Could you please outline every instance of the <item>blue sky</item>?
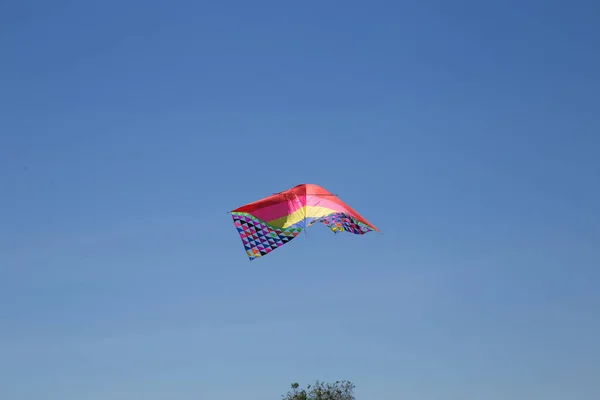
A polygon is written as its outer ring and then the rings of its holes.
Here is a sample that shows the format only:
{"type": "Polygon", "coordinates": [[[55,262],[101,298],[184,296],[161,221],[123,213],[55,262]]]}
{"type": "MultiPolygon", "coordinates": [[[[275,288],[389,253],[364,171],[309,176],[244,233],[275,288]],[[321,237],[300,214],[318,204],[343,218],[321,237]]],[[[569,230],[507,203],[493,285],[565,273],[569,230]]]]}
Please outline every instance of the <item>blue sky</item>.
{"type": "Polygon", "coordinates": [[[600,290],[600,160],[600,39],[598,2],[521,1],[295,2],[108,1],[94,2],[60,1],[6,1],[0,4],[0,392],[3,398],[59,400],[278,399],[292,381],[349,379],[356,384],[357,399],[464,400],[598,399],[600,395],[600,290]],[[262,259],[249,263],[227,210],[300,183],[316,183],[335,193],[383,231],[381,235],[333,235],[322,226],[262,259]]]}

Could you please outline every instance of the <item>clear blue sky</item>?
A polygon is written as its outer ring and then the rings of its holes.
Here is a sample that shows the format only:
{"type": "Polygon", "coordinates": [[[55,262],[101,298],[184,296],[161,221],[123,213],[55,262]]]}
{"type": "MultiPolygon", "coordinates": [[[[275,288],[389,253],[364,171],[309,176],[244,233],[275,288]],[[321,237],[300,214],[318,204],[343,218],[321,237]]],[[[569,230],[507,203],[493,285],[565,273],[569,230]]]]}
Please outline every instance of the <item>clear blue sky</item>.
{"type": "Polygon", "coordinates": [[[596,1],[507,1],[290,2],[90,1],[2,1],[0,16],[0,397],[9,400],[119,400],[278,399],[292,381],[351,379],[359,400],[590,400],[600,398],[600,187],[600,4],[596,1]],[[266,257],[249,263],[227,210],[301,183],[317,183],[339,196],[382,230],[383,234],[333,235],[323,225],[266,257]]]}

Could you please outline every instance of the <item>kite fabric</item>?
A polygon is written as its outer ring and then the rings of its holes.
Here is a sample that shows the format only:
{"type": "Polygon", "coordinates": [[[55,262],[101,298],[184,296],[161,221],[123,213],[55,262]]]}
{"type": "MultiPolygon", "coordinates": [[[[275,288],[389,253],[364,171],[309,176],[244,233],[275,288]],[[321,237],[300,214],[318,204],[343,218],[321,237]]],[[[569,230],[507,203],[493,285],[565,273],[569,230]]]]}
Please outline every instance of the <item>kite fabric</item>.
{"type": "Polygon", "coordinates": [[[310,184],[301,184],[292,188],[242,206],[230,211],[233,221],[245,248],[247,256],[252,260],[267,254],[296,238],[303,230],[317,222],[321,222],[335,233],[344,231],[360,235],[373,231],[379,230],[337,197],[318,185],[310,184]]]}

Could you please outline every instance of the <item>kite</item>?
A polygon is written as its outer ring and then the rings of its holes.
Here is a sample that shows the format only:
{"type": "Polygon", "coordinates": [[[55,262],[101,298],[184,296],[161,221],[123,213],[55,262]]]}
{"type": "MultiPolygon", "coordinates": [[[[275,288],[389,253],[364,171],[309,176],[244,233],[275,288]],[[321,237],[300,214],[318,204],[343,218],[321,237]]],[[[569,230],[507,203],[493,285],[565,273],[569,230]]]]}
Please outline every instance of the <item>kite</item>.
{"type": "Polygon", "coordinates": [[[264,256],[294,239],[305,229],[317,222],[321,222],[334,232],[348,232],[360,235],[370,232],[379,230],[337,197],[318,185],[310,184],[300,184],[289,189],[239,207],[229,212],[250,260],[264,256]]]}

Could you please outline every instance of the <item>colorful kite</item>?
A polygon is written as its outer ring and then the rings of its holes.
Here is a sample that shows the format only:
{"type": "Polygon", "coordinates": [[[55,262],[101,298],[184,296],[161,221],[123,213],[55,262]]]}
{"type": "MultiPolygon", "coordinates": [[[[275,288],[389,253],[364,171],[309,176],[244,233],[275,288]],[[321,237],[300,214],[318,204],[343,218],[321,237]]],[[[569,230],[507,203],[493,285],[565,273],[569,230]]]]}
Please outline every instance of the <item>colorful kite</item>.
{"type": "Polygon", "coordinates": [[[247,254],[250,260],[263,256],[282,246],[297,237],[303,230],[317,222],[321,222],[335,232],[345,231],[360,235],[373,231],[380,231],[337,197],[318,185],[310,184],[301,184],[287,190],[242,206],[231,211],[232,218],[244,245],[247,254]]]}

